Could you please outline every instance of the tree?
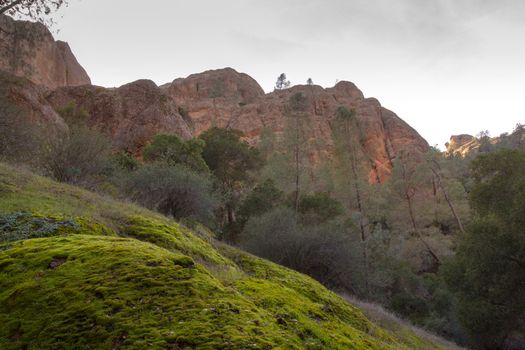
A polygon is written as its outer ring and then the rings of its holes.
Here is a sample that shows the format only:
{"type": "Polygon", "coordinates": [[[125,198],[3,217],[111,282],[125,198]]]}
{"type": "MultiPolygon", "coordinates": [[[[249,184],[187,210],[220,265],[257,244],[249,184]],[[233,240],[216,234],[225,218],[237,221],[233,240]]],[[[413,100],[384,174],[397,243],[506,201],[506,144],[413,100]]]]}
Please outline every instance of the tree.
{"type": "Polygon", "coordinates": [[[308,84],[310,86],[314,84],[313,80],[311,79],[313,78],[308,78],[307,82],[307,86],[308,84]]]}
{"type": "Polygon", "coordinates": [[[277,79],[275,86],[276,89],[278,90],[282,90],[288,88],[290,85],[290,81],[288,81],[285,73],[281,73],[277,79]]]}
{"type": "Polygon", "coordinates": [[[283,204],[284,202],[284,193],[277,188],[272,180],[268,179],[261,184],[257,185],[243,201],[239,208],[238,212],[240,220],[244,223],[252,216],[259,216],[283,204]]]}
{"type": "MultiPolygon", "coordinates": [[[[359,226],[362,249],[366,289],[368,293],[368,260],[367,237],[364,208],[360,183],[359,169],[360,167],[357,148],[359,147],[361,138],[361,128],[354,110],[350,110],[344,106],[340,106],[336,111],[333,128],[332,126],[332,131],[336,145],[336,154],[339,165],[338,169],[344,174],[347,190],[353,192],[353,196],[356,201],[359,218],[359,226]]],[[[348,209],[350,210],[355,206],[351,203],[347,203],[348,209]]]]}
{"type": "Polygon", "coordinates": [[[145,166],[135,172],[128,178],[123,187],[123,193],[129,198],[148,208],[173,217],[177,219],[189,219],[196,220],[205,224],[211,224],[213,217],[213,213],[217,206],[217,202],[213,194],[211,182],[207,176],[196,173],[181,165],[168,166],[161,164],[154,164],[145,166]]]}
{"type": "Polygon", "coordinates": [[[481,155],[472,162],[471,169],[474,182],[470,198],[472,208],[477,216],[473,223],[467,227],[466,234],[462,237],[455,256],[445,267],[445,275],[448,285],[457,294],[459,301],[459,317],[469,334],[473,345],[480,349],[502,349],[507,348],[505,344],[514,342],[513,337],[525,334],[525,292],[525,230],[525,152],[516,150],[501,150],[494,153],[481,155]]]}
{"type": "Polygon", "coordinates": [[[427,154],[427,160],[430,169],[432,173],[432,181],[434,189],[434,195],[436,195],[437,190],[441,190],[453,216],[457,224],[460,231],[464,234],[465,230],[462,221],[460,218],[455,206],[449,193],[445,186],[443,176],[443,170],[440,162],[444,159],[440,152],[436,149],[431,149],[427,154]]]}
{"type": "Polygon", "coordinates": [[[417,153],[405,149],[399,151],[394,163],[392,179],[391,179],[394,190],[401,199],[406,203],[413,232],[423,245],[434,262],[432,269],[437,269],[441,263],[439,258],[424,238],[420,230],[416,220],[415,205],[415,197],[418,189],[421,185],[420,179],[418,177],[418,171],[422,161],[417,153]]]}
{"type": "Polygon", "coordinates": [[[155,136],[151,143],[144,148],[143,153],[144,160],[148,162],[163,162],[170,165],[182,164],[195,171],[205,173],[209,172],[209,169],[202,155],[204,147],[204,141],[201,139],[192,139],[185,141],[174,135],[160,134],[155,136]]]}
{"type": "Polygon", "coordinates": [[[303,196],[300,200],[299,207],[299,212],[302,217],[301,222],[308,224],[318,224],[325,223],[338,217],[343,214],[343,207],[341,203],[335,199],[330,197],[329,193],[321,192],[303,196]]]}
{"type": "Polygon", "coordinates": [[[26,17],[44,24],[48,26],[53,24],[53,20],[48,16],[53,12],[57,10],[69,2],[66,0],[0,0],[0,15],[5,14],[13,17],[18,16],[26,17]]]}
{"type": "Polygon", "coordinates": [[[226,214],[226,220],[229,225],[236,223],[236,209],[240,199],[248,184],[253,182],[253,172],[261,168],[263,162],[258,150],[250,146],[241,140],[242,133],[237,130],[212,127],[200,135],[200,139],[205,142],[202,155],[210,170],[217,180],[217,187],[222,194],[224,199],[224,207],[226,214]]]}
{"type": "Polygon", "coordinates": [[[294,207],[296,215],[298,213],[301,190],[301,171],[304,146],[307,142],[305,134],[305,126],[306,112],[309,102],[307,97],[301,93],[296,93],[290,97],[287,107],[287,118],[294,120],[288,127],[288,131],[291,133],[289,142],[291,143],[293,156],[294,170],[294,207]]]}

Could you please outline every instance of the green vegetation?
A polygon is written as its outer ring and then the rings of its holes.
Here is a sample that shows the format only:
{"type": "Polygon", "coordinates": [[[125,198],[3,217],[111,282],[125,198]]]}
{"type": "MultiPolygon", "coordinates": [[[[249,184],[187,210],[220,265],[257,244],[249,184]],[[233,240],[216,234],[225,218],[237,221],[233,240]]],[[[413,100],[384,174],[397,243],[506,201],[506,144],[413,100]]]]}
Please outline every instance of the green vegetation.
{"type": "Polygon", "coordinates": [[[144,160],[148,162],[162,162],[172,166],[178,164],[183,165],[197,172],[208,173],[209,169],[202,156],[203,149],[205,144],[201,139],[191,139],[185,142],[175,135],[158,134],[160,135],[155,136],[151,143],[144,148],[143,153],[144,160]]]}
{"type": "Polygon", "coordinates": [[[57,183],[5,165],[0,165],[0,213],[13,223],[9,232],[26,227],[32,219],[26,214],[18,216],[12,213],[31,213],[44,223],[55,226],[42,239],[19,236],[20,240],[0,244],[0,323],[0,347],[4,349],[109,348],[127,348],[272,349],[276,348],[289,349],[436,349],[436,345],[415,335],[399,337],[373,324],[359,311],[309,277],[254,257],[231,247],[215,243],[212,237],[201,230],[199,235],[162,216],[134,206],[98,196],[75,187],[57,183]]]}
{"type": "Polygon", "coordinates": [[[481,349],[503,349],[515,344],[523,344],[521,336],[525,330],[523,326],[525,319],[524,313],[525,307],[524,283],[525,279],[525,241],[524,237],[525,201],[525,153],[515,150],[501,150],[494,153],[483,155],[474,160],[471,167],[474,184],[470,195],[472,207],[477,215],[460,242],[456,255],[449,263],[445,271],[450,288],[458,293],[459,301],[459,316],[470,336],[472,344],[481,349]]]}

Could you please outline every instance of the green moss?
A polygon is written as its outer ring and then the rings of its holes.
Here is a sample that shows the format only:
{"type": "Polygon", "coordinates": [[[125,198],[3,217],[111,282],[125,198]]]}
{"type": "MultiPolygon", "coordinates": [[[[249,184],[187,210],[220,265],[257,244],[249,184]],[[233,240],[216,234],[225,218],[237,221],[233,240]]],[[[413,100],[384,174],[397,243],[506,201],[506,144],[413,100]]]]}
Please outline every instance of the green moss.
{"type": "Polygon", "coordinates": [[[74,222],[74,227],[55,230],[44,238],[32,239],[33,232],[0,248],[0,349],[97,349],[101,348],[206,349],[420,349],[419,337],[409,332],[398,335],[383,329],[368,320],[360,311],[309,277],[213,241],[213,235],[201,228],[200,235],[167,218],[139,207],[99,196],[77,188],[61,184],[0,164],[0,214],[9,215],[18,212],[27,212],[30,217],[49,222],[74,222]]]}
{"type": "Polygon", "coordinates": [[[123,348],[180,348],[197,346],[204,349],[269,349],[287,342],[285,335],[265,312],[232,291],[224,288],[200,266],[196,266],[191,258],[172,253],[156,246],[131,239],[77,235],[22,241],[0,254],[0,324],[0,349],[13,349],[27,346],[31,349],[55,349],[112,348],[119,342],[123,348]]]}

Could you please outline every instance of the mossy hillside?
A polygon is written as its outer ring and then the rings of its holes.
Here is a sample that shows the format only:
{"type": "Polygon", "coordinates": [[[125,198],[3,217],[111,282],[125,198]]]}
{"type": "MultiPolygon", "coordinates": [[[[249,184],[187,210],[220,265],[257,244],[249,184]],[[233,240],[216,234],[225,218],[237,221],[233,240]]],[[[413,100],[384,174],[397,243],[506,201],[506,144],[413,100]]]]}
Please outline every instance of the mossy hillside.
{"type": "Polygon", "coordinates": [[[200,266],[196,266],[191,258],[170,252],[154,245],[131,239],[76,235],[67,237],[58,237],[21,241],[0,255],[0,334],[0,349],[29,347],[33,349],[112,349],[119,343],[122,347],[137,348],[191,348],[197,345],[204,349],[269,349],[288,342],[284,331],[280,329],[269,314],[233,291],[225,288],[200,266]]]}
{"type": "Polygon", "coordinates": [[[200,238],[189,230],[166,218],[138,207],[98,196],[74,187],[62,185],[0,164],[0,214],[27,211],[38,212],[40,216],[73,220],[83,228],[81,234],[74,230],[58,232],[60,236],[12,242],[0,249],[0,318],[10,326],[0,336],[0,348],[21,348],[27,339],[42,339],[37,343],[26,343],[30,349],[91,348],[143,348],[151,344],[152,348],[240,349],[245,348],[268,349],[434,349],[433,343],[422,341],[418,346],[374,325],[358,310],[308,277],[229,247],[216,244],[206,237],[200,238]],[[197,262],[180,265],[168,262],[183,259],[197,262]],[[111,233],[129,238],[107,237],[106,229],[111,233]],[[90,226],[94,227],[90,235],[84,235],[90,226]]]}

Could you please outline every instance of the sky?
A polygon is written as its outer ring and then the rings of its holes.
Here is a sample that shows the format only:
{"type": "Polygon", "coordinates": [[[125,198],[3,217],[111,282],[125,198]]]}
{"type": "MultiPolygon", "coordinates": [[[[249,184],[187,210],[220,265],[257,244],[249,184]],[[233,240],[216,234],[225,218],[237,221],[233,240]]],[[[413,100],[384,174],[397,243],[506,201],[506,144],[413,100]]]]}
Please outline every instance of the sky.
{"type": "Polygon", "coordinates": [[[487,129],[492,136],[511,131],[518,122],[525,123],[525,0],[212,0],[148,0],[69,0],[69,6],[60,11],[53,29],[56,38],[67,41],[95,85],[111,87],[146,78],[161,84],[205,70],[230,67],[250,75],[268,92],[272,91],[278,74],[285,72],[292,84],[304,84],[310,76],[316,84],[329,88],[341,79],[356,83],[366,97],[376,97],[384,107],[392,110],[413,127],[432,145],[443,146],[452,134],[474,134],[487,129]]]}

